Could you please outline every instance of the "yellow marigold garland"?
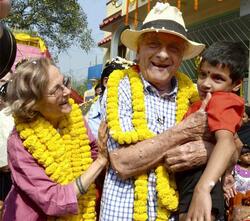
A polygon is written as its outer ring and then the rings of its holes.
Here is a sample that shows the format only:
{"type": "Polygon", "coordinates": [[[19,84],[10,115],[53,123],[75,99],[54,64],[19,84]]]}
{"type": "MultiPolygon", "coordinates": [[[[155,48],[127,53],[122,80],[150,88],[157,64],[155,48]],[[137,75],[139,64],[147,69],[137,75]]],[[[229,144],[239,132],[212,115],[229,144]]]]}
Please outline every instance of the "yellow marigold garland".
{"type": "MultiPolygon", "coordinates": [[[[145,110],[143,86],[140,76],[135,69],[131,68],[124,70],[115,70],[109,77],[108,86],[107,109],[107,116],[108,124],[112,138],[120,144],[128,144],[133,143],[153,137],[154,133],[148,128],[145,110]],[[131,89],[133,114],[132,123],[134,128],[133,130],[124,132],[120,126],[119,117],[119,106],[118,90],[120,81],[126,76],[129,78],[131,89]]],[[[178,206],[178,195],[175,184],[174,179],[170,179],[168,174],[163,166],[161,165],[154,171],[156,172],[157,182],[156,189],[158,194],[157,220],[167,220],[172,212],[176,210],[178,206]]],[[[193,83],[185,74],[178,72],[176,76],[178,83],[177,103],[176,120],[177,123],[181,121],[189,106],[189,104],[199,99],[197,91],[193,83]]],[[[135,185],[134,196],[134,212],[133,216],[134,220],[143,221],[148,219],[147,212],[147,196],[148,190],[147,175],[144,174],[137,177],[134,184],[135,185]]]]}
{"type": "MultiPolygon", "coordinates": [[[[69,101],[72,107],[72,111],[59,122],[59,129],[60,133],[47,121],[41,116],[37,117],[37,119],[29,123],[23,123],[17,118],[15,118],[15,122],[16,128],[22,140],[24,146],[32,155],[45,169],[46,174],[55,182],[65,185],[73,181],[85,171],[91,165],[92,161],[91,154],[87,132],[84,123],[81,111],[71,98],[69,101]]],[[[96,220],[95,205],[96,196],[95,191],[95,186],[93,183],[89,188],[86,194],[82,195],[78,200],[78,215],[70,215],[63,217],[57,218],[57,220],[64,221],[75,221],[86,220],[91,221],[96,220]]]]}

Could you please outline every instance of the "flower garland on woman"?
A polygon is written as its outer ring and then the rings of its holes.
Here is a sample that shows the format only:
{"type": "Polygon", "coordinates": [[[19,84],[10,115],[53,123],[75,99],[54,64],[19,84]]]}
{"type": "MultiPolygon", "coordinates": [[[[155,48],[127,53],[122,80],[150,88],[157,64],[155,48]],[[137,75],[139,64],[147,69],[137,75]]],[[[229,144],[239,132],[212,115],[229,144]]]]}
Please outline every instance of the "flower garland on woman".
{"type": "MultiPolygon", "coordinates": [[[[125,70],[115,70],[110,76],[108,83],[107,112],[107,116],[108,124],[112,138],[120,144],[129,144],[144,140],[153,137],[154,133],[148,128],[145,111],[143,84],[140,76],[138,73],[138,67],[125,70]],[[130,131],[123,132],[119,120],[119,114],[118,109],[119,102],[118,93],[119,83],[124,77],[128,77],[130,83],[133,112],[132,122],[134,129],[130,131]]],[[[157,178],[157,184],[156,188],[158,193],[158,197],[157,220],[167,220],[172,212],[176,210],[178,206],[178,195],[176,191],[176,187],[174,181],[169,176],[164,167],[161,165],[155,170],[157,178]]],[[[178,72],[176,76],[178,83],[177,101],[176,122],[179,123],[188,109],[190,102],[193,102],[199,99],[197,91],[193,83],[187,76],[182,73],[178,72]]],[[[134,212],[134,220],[147,220],[147,195],[148,191],[147,186],[147,175],[144,174],[137,177],[135,183],[134,212]]]]}
{"type": "Polygon", "coordinates": [[[26,212],[32,210],[29,221],[38,220],[55,220],[51,217],[57,217],[56,220],[96,220],[95,202],[96,198],[95,185],[92,183],[105,166],[107,161],[104,151],[103,150],[94,163],[91,157],[90,138],[92,147],[94,143],[87,127],[84,122],[81,111],[78,106],[72,99],[69,99],[70,91],[70,84],[69,79],[61,75],[59,71],[49,59],[37,59],[39,60],[28,61],[18,67],[17,72],[8,86],[7,98],[13,114],[15,118],[15,125],[16,131],[10,136],[9,147],[9,154],[15,187],[6,201],[6,209],[4,213],[3,220],[9,220],[14,215],[19,218],[15,220],[24,219],[26,212]],[[15,202],[11,201],[13,194],[19,195],[15,202]],[[10,203],[17,205],[13,206],[14,214],[10,213],[10,203]],[[27,168],[27,171],[19,175],[21,167],[27,168]],[[28,197],[27,205],[21,198],[28,197]],[[20,151],[20,158],[15,155],[16,151],[20,151]],[[21,161],[23,155],[29,161],[21,161]],[[24,210],[19,211],[18,205],[24,210]],[[17,165],[13,163],[14,159],[17,163],[17,165]],[[22,176],[21,182],[18,176],[22,176]],[[33,205],[33,200],[36,205],[33,205]]]}

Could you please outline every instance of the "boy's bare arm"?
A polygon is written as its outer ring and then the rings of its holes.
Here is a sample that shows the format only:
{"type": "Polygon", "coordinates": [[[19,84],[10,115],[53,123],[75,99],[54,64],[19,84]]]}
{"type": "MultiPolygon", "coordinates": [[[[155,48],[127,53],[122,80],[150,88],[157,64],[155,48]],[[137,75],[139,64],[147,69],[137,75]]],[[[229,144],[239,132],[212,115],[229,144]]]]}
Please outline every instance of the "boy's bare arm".
{"type": "Polygon", "coordinates": [[[239,158],[241,152],[242,146],[243,148],[243,144],[242,142],[237,134],[236,133],[234,137],[235,141],[236,149],[233,155],[231,160],[231,164],[228,166],[230,167],[234,166],[237,162],[239,158]]]}
{"type": "Polygon", "coordinates": [[[207,164],[206,168],[201,177],[195,188],[191,204],[189,210],[188,215],[188,219],[198,219],[201,217],[211,217],[211,199],[210,192],[216,183],[223,174],[227,168],[231,160],[232,156],[236,149],[236,145],[235,145],[233,133],[229,131],[225,130],[219,130],[215,132],[215,136],[217,141],[212,152],[207,164]]]}
{"type": "Polygon", "coordinates": [[[234,141],[234,137],[232,132],[225,130],[219,130],[215,132],[215,136],[217,141],[212,152],[207,164],[206,168],[200,180],[197,185],[197,186],[202,187],[206,187],[211,189],[210,185],[212,181],[213,182],[216,183],[223,174],[227,168],[232,157],[234,152],[236,151],[236,145],[234,141]]]}

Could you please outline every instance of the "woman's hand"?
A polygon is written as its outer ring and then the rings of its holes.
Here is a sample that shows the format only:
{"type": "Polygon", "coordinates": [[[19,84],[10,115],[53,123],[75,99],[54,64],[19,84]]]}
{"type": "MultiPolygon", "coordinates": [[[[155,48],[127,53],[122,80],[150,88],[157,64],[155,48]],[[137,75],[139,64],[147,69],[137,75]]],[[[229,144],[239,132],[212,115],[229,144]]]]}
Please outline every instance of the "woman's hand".
{"type": "Polygon", "coordinates": [[[77,196],[79,196],[81,191],[83,195],[83,193],[86,192],[89,187],[96,179],[106,166],[108,161],[107,142],[108,136],[107,132],[108,128],[106,122],[102,121],[99,128],[98,133],[98,142],[97,140],[98,148],[98,156],[97,158],[83,174],[73,182],[74,184],[75,191],[77,196]]]}
{"type": "Polygon", "coordinates": [[[108,130],[107,123],[104,121],[102,121],[99,128],[98,133],[98,154],[99,152],[98,156],[100,156],[104,158],[108,159],[107,143],[108,137],[108,130]]]}

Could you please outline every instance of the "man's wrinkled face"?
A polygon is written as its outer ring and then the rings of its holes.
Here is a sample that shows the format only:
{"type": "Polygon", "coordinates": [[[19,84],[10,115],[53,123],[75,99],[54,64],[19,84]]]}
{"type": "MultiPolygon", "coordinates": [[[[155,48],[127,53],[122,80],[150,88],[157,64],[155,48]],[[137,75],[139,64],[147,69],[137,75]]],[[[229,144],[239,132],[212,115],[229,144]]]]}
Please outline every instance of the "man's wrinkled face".
{"type": "Polygon", "coordinates": [[[153,85],[160,90],[165,89],[170,86],[170,82],[172,78],[176,73],[181,64],[186,44],[185,40],[172,34],[151,32],[149,33],[145,33],[140,39],[138,43],[139,47],[138,49],[137,58],[141,72],[145,79],[153,85]]]}

